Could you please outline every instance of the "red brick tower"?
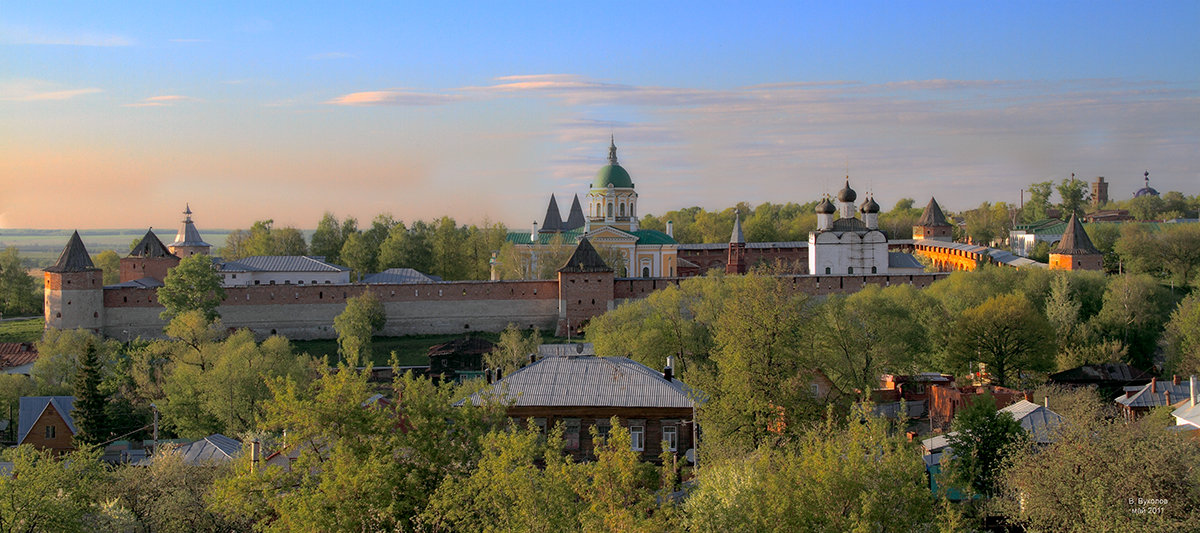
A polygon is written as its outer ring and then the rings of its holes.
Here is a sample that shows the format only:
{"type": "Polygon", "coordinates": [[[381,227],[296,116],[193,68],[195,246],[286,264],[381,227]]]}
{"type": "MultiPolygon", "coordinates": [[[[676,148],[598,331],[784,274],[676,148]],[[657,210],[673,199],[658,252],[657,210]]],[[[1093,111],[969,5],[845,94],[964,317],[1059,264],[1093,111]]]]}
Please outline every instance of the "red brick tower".
{"type": "Polygon", "coordinates": [[[559,317],[556,335],[565,336],[568,331],[577,332],[591,318],[602,314],[608,311],[612,302],[614,291],[614,270],[608,267],[585,236],[580,241],[573,254],[558,272],[559,298],[559,317]]]}
{"type": "Polygon", "coordinates": [[[947,219],[934,198],[931,198],[930,202],[925,208],[922,215],[917,224],[913,226],[913,240],[935,240],[948,242],[952,242],[952,226],[947,219]]]}
{"type": "Polygon", "coordinates": [[[728,255],[726,266],[726,274],[743,274],[747,272],[746,255],[746,245],[742,230],[740,223],[740,214],[735,214],[735,220],[729,244],[728,255]]]}
{"type": "Polygon", "coordinates": [[[1049,268],[1067,270],[1103,270],[1103,255],[1091,242],[1082,225],[1073,213],[1064,232],[1058,244],[1051,252],[1049,258],[1049,268]]]}
{"type": "Polygon", "coordinates": [[[99,334],[103,325],[103,292],[102,271],[94,266],[77,231],[72,236],[55,264],[45,270],[44,308],[46,328],[69,329],[83,328],[99,334]]]}
{"type": "Polygon", "coordinates": [[[124,282],[147,278],[164,281],[168,271],[180,262],[180,258],[170,253],[167,248],[153,232],[151,228],[137,245],[133,249],[127,257],[120,259],[120,281],[124,282]]]}

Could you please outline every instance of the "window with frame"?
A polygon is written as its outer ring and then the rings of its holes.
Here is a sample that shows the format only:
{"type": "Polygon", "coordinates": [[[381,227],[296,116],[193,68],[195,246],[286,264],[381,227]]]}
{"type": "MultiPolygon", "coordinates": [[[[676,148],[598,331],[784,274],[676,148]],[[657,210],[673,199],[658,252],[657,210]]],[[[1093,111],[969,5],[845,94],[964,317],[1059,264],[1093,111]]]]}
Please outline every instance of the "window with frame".
{"type": "Polygon", "coordinates": [[[47,425],[45,428],[45,438],[50,439],[55,438],[56,434],[56,426],[52,425],[47,425]]]}
{"type": "Polygon", "coordinates": [[[564,432],[563,436],[564,442],[564,449],[571,450],[578,450],[580,445],[580,419],[576,418],[564,419],[564,432]]]}
{"type": "Polygon", "coordinates": [[[592,443],[596,446],[606,442],[611,430],[611,421],[608,419],[597,419],[595,423],[597,433],[596,438],[596,442],[592,443]]]}
{"type": "Polygon", "coordinates": [[[631,448],[635,451],[644,451],[645,447],[645,428],[644,421],[637,421],[631,420],[630,423],[629,428],[631,440],[631,448]]]}
{"type": "Polygon", "coordinates": [[[662,431],[663,442],[667,451],[676,452],[678,445],[678,428],[674,425],[664,425],[662,431]]]}
{"type": "Polygon", "coordinates": [[[534,418],[533,421],[534,425],[538,428],[539,432],[544,435],[547,431],[547,418],[534,418]]]}

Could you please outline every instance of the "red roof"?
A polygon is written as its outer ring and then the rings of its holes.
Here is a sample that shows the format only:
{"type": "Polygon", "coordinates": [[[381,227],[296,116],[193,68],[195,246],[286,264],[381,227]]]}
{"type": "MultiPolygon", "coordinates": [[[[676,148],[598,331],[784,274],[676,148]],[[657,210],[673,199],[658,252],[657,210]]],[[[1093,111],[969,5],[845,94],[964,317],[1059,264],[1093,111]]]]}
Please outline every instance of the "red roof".
{"type": "Polygon", "coordinates": [[[20,366],[33,362],[38,358],[38,353],[36,347],[31,343],[0,343],[0,368],[8,368],[20,366]]]}

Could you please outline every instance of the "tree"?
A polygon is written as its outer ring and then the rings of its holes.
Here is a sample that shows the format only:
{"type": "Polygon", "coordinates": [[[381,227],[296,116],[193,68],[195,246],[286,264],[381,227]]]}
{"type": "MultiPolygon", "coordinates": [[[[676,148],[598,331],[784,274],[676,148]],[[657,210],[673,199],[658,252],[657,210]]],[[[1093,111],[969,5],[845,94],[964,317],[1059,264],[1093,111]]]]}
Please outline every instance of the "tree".
{"type": "Polygon", "coordinates": [[[0,315],[11,316],[22,316],[41,313],[43,300],[37,280],[30,276],[23,265],[17,247],[9,246],[0,255],[0,315]]]}
{"type": "Polygon", "coordinates": [[[401,268],[406,266],[404,254],[404,242],[407,237],[408,231],[407,227],[401,222],[397,221],[388,232],[387,236],[380,245],[379,254],[377,260],[378,270],[383,271],[392,268],[401,268]]]}
{"type": "Polygon", "coordinates": [[[79,364],[74,383],[74,408],[72,414],[77,430],[74,438],[76,442],[85,445],[97,445],[108,439],[110,433],[105,410],[106,399],[100,390],[102,365],[94,343],[88,343],[86,350],[79,356],[79,364]]]}
{"type": "Polygon", "coordinates": [[[1069,179],[1064,179],[1055,187],[1060,197],[1059,209],[1061,210],[1061,217],[1066,220],[1073,214],[1078,215],[1082,215],[1087,205],[1089,196],[1088,185],[1085,181],[1076,179],[1073,173],[1069,179]]]}
{"type": "Polygon", "coordinates": [[[464,252],[465,236],[454,220],[449,217],[442,217],[436,221],[432,237],[433,264],[433,273],[447,280],[460,280],[466,277],[467,266],[464,260],[464,252]]]}
{"type": "Polygon", "coordinates": [[[209,509],[206,504],[215,480],[229,474],[231,468],[228,464],[213,463],[201,465],[188,465],[179,450],[171,445],[163,445],[153,456],[148,465],[117,467],[112,473],[109,481],[100,491],[102,497],[112,504],[129,513],[133,527],[110,529],[129,531],[185,531],[208,532],[250,531],[249,524],[239,521],[226,519],[220,514],[209,509]]]}
{"type": "Polygon", "coordinates": [[[1103,297],[1103,307],[1091,322],[1092,327],[1105,339],[1119,341],[1128,348],[1128,363],[1138,368],[1150,368],[1156,348],[1171,307],[1170,296],[1167,291],[1151,278],[1144,275],[1124,275],[1111,280],[1103,297]]]}
{"type": "Polygon", "coordinates": [[[375,253],[361,233],[355,232],[348,236],[339,254],[343,262],[354,271],[356,279],[361,280],[362,277],[374,269],[375,253]]]}
{"type": "Polygon", "coordinates": [[[94,490],[102,476],[104,467],[99,460],[100,451],[77,451],[57,458],[48,450],[37,450],[28,444],[4,450],[0,455],[3,460],[12,464],[11,468],[0,477],[0,516],[0,530],[16,532],[68,532],[89,530],[84,518],[92,507],[94,490]]]}
{"type": "Polygon", "coordinates": [[[339,220],[331,213],[325,212],[311,238],[311,244],[310,249],[312,254],[324,257],[327,262],[336,264],[341,262],[339,254],[344,244],[347,235],[343,235],[339,220]]]}
{"type": "Polygon", "coordinates": [[[501,371],[506,375],[520,368],[529,361],[529,354],[537,354],[539,345],[543,342],[540,331],[536,329],[530,330],[526,336],[517,325],[510,323],[501,333],[495,349],[484,355],[484,363],[487,368],[501,371]]]}
{"type": "Polygon", "coordinates": [[[166,308],[160,315],[161,319],[168,320],[186,311],[200,309],[210,321],[219,316],[216,309],[225,298],[225,292],[221,285],[221,279],[211,257],[204,255],[192,255],[181,260],[179,264],[168,272],[163,287],[157,289],[158,300],[166,308]]]}
{"type": "Polygon", "coordinates": [[[95,267],[103,269],[103,279],[102,283],[105,285],[112,285],[120,282],[120,257],[114,250],[104,250],[92,259],[95,267]]]}
{"type": "Polygon", "coordinates": [[[1195,292],[1180,302],[1172,313],[1166,327],[1167,365],[1173,373],[1180,375],[1193,375],[1200,374],[1200,292],[1195,292]]]}
{"type": "Polygon", "coordinates": [[[1006,459],[1025,435],[1021,425],[1008,412],[998,411],[994,396],[986,393],[977,397],[964,409],[958,413],[952,424],[952,433],[948,435],[949,447],[954,451],[949,470],[951,478],[964,487],[968,487],[976,493],[990,496],[997,492],[999,478],[1006,459]]]}
{"type": "Polygon", "coordinates": [[[71,394],[82,358],[92,347],[96,349],[100,363],[103,368],[110,368],[120,349],[120,343],[112,339],[102,340],[86,330],[61,330],[52,328],[46,330],[41,340],[36,343],[39,355],[31,371],[31,376],[37,387],[38,393],[44,395],[54,395],[71,394]]]}
{"type": "Polygon", "coordinates": [[[962,368],[967,368],[967,363],[975,361],[985,363],[988,371],[1000,385],[1010,384],[1010,373],[1014,370],[1019,379],[1021,370],[1045,371],[1051,368],[1053,351],[1052,336],[1053,332],[1042,316],[1023,295],[1009,294],[992,297],[976,307],[964,311],[955,323],[955,330],[950,339],[951,358],[962,368]]]}
{"type": "Polygon", "coordinates": [[[371,341],[373,334],[383,328],[386,322],[386,317],[382,303],[374,293],[368,290],[359,295],[348,299],[345,310],[334,319],[334,327],[338,334],[339,352],[344,360],[352,366],[371,365],[373,360],[371,349],[371,341]]]}
{"type": "Polygon", "coordinates": [[[814,348],[819,364],[833,382],[843,391],[869,391],[877,385],[880,375],[884,373],[902,373],[920,370],[916,363],[929,350],[925,327],[896,328],[896,324],[919,324],[921,320],[914,314],[912,304],[929,298],[910,286],[900,285],[882,289],[877,286],[871,286],[849,296],[831,296],[822,303],[817,314],[816,342],[814,348]]]}
{"type": "Polygon", "coordinates": [[[930,493],[920,458],[895,425],[871,414],[869,407],[857,407],[843,418],[832,415],[806,433],[793,445],[760,447],[752,452],[710,462],[701,469],[696,479],[696,487],[683,505],[691,531],[931,531],[935,520],[934,499],[930,493]]]}
{"type": "Polygon", "coordinates": [[[1027,191],[1030,195],[1029,200],[1025,202],[1021,217],[1023,222],[1027,224],[1039,221],[1046,218],[1046,211],[1051,205],[1049,200],[1053,186],[1052,180],[1030,184],[1027,191]]]}
{"type": "Polygon", "coordinates": [[[1200,519],[1200,495],[1195,474],[1180,474],[1194,471],[1194,466],[1200,463],[1200,449],[1181,432],[1175,432],[1143,422],[1127,423],[1117,418],[1070,419],[1055,441],[1046,446],[1028,445],[1020,448],[1010,457],[1012,466],[999,473],[998,480],[1001,488],[998,509],[1013,523],[1029,531],[1190,531],[1200,519]]]}

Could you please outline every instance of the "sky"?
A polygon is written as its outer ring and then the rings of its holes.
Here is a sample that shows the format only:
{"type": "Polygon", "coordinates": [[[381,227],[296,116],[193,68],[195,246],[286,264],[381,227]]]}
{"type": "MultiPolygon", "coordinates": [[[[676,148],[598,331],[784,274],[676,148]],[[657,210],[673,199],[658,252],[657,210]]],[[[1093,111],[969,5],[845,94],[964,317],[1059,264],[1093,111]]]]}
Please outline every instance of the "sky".
{"type": "Polygon", "coordinates": [[[885,210],[905,196],[923,205],[932,195],[949,210],[969,209],[984,201],[1019,202],[1021,189],[1032,182],[1105,176],[1113,199],[1129,198],[1147,170],[1156,189],[1200,194],[1200,2],[644,2],[293,2],[111,3],[12,2],[0,9],[0,228],[104,228],[175,227],[188,203],[199,228],[245,228],[256,220],[273,219],[276,225],[312,229],[325,211],[366,222],[384,211],[404,221],[450,215],[461,223],[501,222],[521,230],[542,217],[552,192],[564,210],[606,162],[610,137],[637,187],[640,212],[654,214],[695,205],[716,210],[744,202],[806,202],[839,189],[846,174],[861,196],[870,191],[885,210]]]}

